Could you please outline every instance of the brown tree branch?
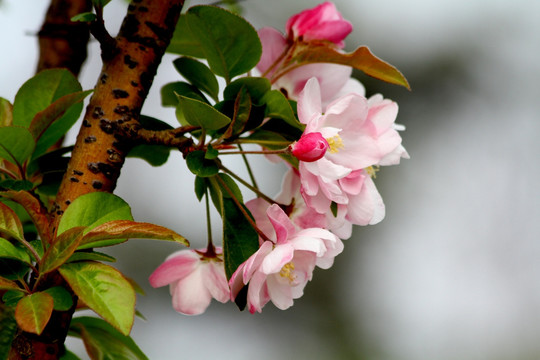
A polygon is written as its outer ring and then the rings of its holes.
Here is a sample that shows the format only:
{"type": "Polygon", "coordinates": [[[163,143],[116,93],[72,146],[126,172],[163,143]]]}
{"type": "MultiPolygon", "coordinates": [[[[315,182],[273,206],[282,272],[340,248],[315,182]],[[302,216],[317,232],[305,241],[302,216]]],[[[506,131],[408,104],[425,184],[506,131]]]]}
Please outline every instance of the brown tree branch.
{"type": "Polygon", "coordinates": [[[113,192],[127,153],[133,144],[115,129],[119,128],[136,130],[140,127],[138,119],[142,105],[147,95],[159,64],[172,35],[183,4],[183,0],[137,0],[132,2],[116,39],[117,52],[110,57],[105,56],[101,74],[89,104],[73,151],[71,160],[57,196],[54,214],[61,215],[66,207],[77,197],[90,192],[100,191],[113,192]]]}
{"type": "Polygon", "coordinates": [[[79,22],[72,22],[70,19],[77,14],[90,11],[92,7],[90,0],[51,0],[44,22],[38,34],[39,40],[40,53],[37,68],[37,72],[47,69],[54,68],[67,68],[75,75],[79,74],[82,64],[85,60],[87,55],[87,45],[89,38],[89,28],[88,24],[79,22]]]}

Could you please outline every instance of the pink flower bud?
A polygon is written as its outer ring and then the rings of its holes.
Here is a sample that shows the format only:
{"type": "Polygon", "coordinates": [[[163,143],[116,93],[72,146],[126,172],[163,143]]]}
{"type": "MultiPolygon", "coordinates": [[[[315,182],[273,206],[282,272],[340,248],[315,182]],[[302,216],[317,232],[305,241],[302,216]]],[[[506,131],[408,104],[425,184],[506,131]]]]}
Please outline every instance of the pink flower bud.
{"type": "Polygon", "coordinates": [[[304,41],[317,40],[327,40],[336,44],[342,48],[344,45],[343,39],[352,31],[352,24],[343,18],[336,8],[334,4],[330,2],[325,2],[313,8],[303,11],[291,17],[286,24],[286,31],[289,38],[295,40],[301,37],[304,41]]]}
{"type": "Polygon", "coordinates": [[[303,134],[298,141],[291,145],[290,147],[293,155],[301,161],[308,162],[312,162],[318,160],[323,157],[329,147],[328,143],[319,132],[310,132],[312,133],[303,134]]]}

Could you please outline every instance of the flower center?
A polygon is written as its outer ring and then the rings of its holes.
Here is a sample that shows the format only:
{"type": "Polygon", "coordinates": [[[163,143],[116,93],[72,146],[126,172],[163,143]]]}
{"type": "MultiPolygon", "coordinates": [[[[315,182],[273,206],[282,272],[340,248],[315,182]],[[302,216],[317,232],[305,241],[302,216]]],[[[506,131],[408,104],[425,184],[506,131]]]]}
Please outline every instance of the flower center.
{"type": "Polygon", "coordinates": [[[368,175],[372,178],[376,178],[377,177],[376,173],[380,170],[378,165],[373,165],[375,166],[370,166],[364,169],[368,175]]]}
{"type": "Polygon", "coordinates": [[[294,275],[294,271],[295,267],[293,262],[288,262],[290,263],[285,264],[280,271],[280,276],[284,278],[287,278],[291,284],[295,279],[297,277],[294,275]]]}
{"type": "Polygon", "coordinates": [[[344,145],[342,140],[340,136],[338,134],[330,138],[327,138],[326,140],[329,146],[329,150],[327,150],[331,153],[337,153],[340,149],[344,148],[344,145]]]}

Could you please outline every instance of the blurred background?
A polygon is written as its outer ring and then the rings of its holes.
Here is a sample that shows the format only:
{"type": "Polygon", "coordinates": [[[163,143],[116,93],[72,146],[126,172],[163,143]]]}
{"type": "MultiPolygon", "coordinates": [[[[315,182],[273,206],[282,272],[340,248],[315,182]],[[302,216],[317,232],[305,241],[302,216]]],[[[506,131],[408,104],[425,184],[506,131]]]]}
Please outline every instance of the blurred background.
{"type": "MultiPolygon", "coordinates": [[[[366,44],[376,55],[398,67],[410,81],[412,92],[358,75],[367,87],[368,95],[379,92],[400,103],[398,122],[408,127],[401,137],[412,159],[380,170],[375,181],[388,209],[385,221],[375,226],[357,228],[330,270],[317,269],[303,296],[291,309],[282,312],[269,303],[261,314],[240,313],[234,304],[213,302],[205,314],[191,318],[173,311],[167,288],[153,289],[147,283],[148,276],[171,252],[181,249],[173,244],[135,239],[108,251],[119,259],[116,266],[141,284],[147,295],[138,297],[137,307],[149,321],[136,320],[132,335],[150,359],[386,359],[394,360],[455,359],[540,359],[540,117],[540,1],[455,0],[438,2],[422,0],[381,0],[375,1],[335,0],[338,9],[354,24],[354,31],[347,39],[347,50],[366,44]]],[[[205,246],[204,208],[192,194],[193,179],[179,155],[173,154],[166,166],[155,169],[138,159],[127,160],[116,193],[131,203],[135,220],[154,222],[172,228],[189,238],[195,247],[205,246]]],[[[48,1],[4,0],[0,3],[0,34],[2,53],[0,60],[0,96],[13,101],[17,89],[34,74],[37,57],[37,33],[47,7],[48,1]]],[[[255,27],[272,26],[282,30],[288,17],[320,1],[248,0],[241,3],[246,17],[255,27]]],[[[170,61],[176,57],[167,55],[142,113],[176,124],[173,110],[160,107],[159,87],[179,78],[170,61]]],[[[251,158],[260,184],[269,195],[279,192],[282,166],[270,165],[260,158],[251,158]]],[[[94,87],[101,65],[97,44],[94,40],[80,79],[85,90],[94,87]]],[[[105,10],[109,31],[115,34],[125,12],[126,2],[115,0],[105,10]]],[[[72,338],[67,346],[84,359],[86,354],[80,341],[72,338]]],[[[219,218],[213,215],[215,233],[220,234],[219,218]]],[[[76,129],[68,137],[73,142],[76,129]]]]}

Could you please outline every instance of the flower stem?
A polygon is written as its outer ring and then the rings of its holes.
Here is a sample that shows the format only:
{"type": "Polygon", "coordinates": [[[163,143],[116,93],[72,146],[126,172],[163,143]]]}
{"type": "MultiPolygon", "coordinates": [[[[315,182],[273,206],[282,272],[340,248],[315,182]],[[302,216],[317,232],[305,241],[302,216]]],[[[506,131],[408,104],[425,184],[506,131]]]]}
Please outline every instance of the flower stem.
{"type": "Polygon", "coordinates": [[[209,200],[209,196],[208,189],[206,190],[205,199],[206,210],[207,232],[207,247],[206,251],[205,256],[210,257],[214,257],[216,256],[215,249],[213,243],[210,212],[209,200]]]}
{"type": "MultiPolygon", "coordinates": [[[[249,175],[251,181],[254,188],[258,189],[258,186],[253,173],[251,167],[245,154],[242,154],[242,157],[249,175]]],[[[240,151],[244,151],[243,150],[240,144],[238,144],[238,149],[239,147],[240,151]]]]}
{"type": "Polygon", "coordinates": [[[252,191],[259,197],[271,204],[275,204],[276,203],[273,199],[261,192],[258,188],[253,186],[233,172],[232,171],[221,164],[219,166],[221,170],[225,172],[230,175],[242,184],[252,191]]]}
{"type": "Polygon", "coordinates": [[[227,185],[225,181],[218,176],[216,176],[216,178],[220,184],[230,196],[251,226],[259,235],[264,241],[270,241],[270,240],[257,226],[255,222],[248,212],[246,210],[243,205],[236,197],[233,192],[227,185]]]}

